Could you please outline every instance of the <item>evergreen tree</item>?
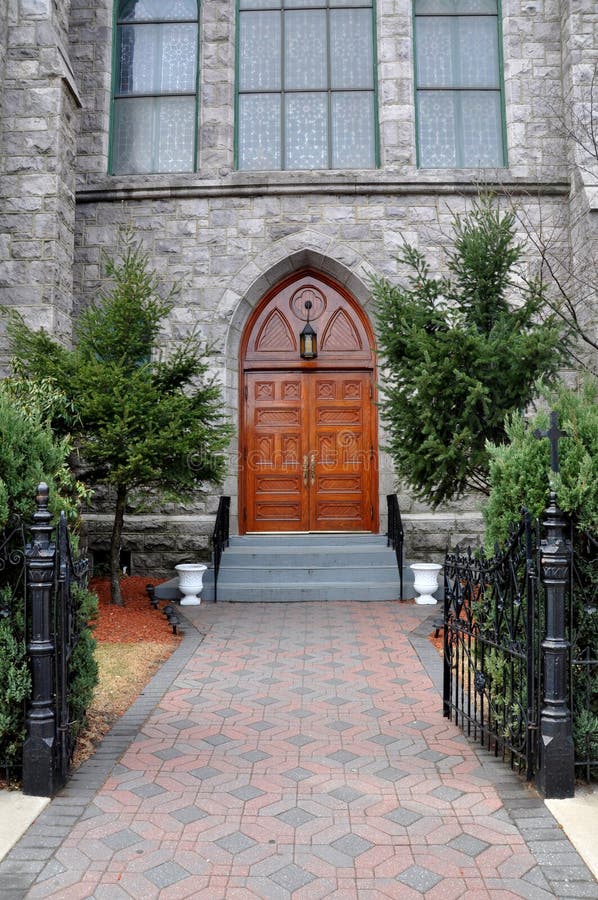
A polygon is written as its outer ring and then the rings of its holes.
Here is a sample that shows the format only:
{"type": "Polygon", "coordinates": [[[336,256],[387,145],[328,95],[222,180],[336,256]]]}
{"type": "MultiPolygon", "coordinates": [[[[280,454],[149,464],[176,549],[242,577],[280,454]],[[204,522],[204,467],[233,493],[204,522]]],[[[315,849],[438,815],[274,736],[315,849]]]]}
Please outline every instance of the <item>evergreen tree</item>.
{"type": "Polygon", "coordinates": [[[207,377],[206,351],[197,334],[191,334],[167,359],[160,353],[160,328],[173,305],[174,293],[162,299],[156,274],[149,269],[147,255],[127,236],[121,256],[108,262],[107,272],[112,287],[101,295],[99,305],[88,308],[77,322],[75,349],[67,350],[44,332],[34,332],[14,320],[10,332],[18,369],[29,378],[48,378],[55,381],[67,396],[73,415],[56,420],[54,425],[71,430],[87,469],[84,477],[91,483],[111,485],[116,495],[110,547],[110,568],[112,603],[123,605],[120,587],[120,549],[125,510],[130,491],[149,492],[162,498],[179,499],[189,496],[204,482],[220,483],[224,474],[223,452],[232,434],[223,417],[220,387],[207,377]]]}
{"type": "Polygon", "coordinates": [[[538,378],[551,379],[562,362],[565,344],[554,316],[541,320],[540,313],[544,306],[544,288],[540,280],[526,280],[516,274],[516,266],[522,255],[522,247],[515,242],[513,213],[500,213],[489,196],[481,197],[469,213],[453,218],[454,242],[447,254],[449,276],[434,278],[424,255],[406,243],[396,259],[410,270],[405,285],[393,285],[386,279],[376,278],[372,281],[377,313],[383,376],[381,410],[389,430],[388,448],[398,475],[412,487],[417,497],[436,506],[472,490],[488,494],[488,441],[498,445],[506,440],[505,419],[511,413],[525,409],[533,398],[538,378]]]}

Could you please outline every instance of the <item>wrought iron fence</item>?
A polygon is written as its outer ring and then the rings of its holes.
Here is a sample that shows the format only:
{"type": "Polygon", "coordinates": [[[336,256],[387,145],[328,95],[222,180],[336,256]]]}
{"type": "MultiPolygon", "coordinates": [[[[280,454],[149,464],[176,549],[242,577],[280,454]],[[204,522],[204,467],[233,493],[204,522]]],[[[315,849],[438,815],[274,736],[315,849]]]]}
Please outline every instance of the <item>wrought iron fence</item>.
{"type": "Polygon", "coordinates": [[[575,768],[577,777],[589,781],[598,777],[598,540],[596,536],[571,526],[570,542],[573,549],[568,602],[568,638],[570,649],[569,705],[572,713],[575,751],[575,768]]]}
{"type": "Polygon", "coordinates": [[[389,494],[387,498],[388,526],[387,535],[387,546],[392,547],[395,551],[399,573],[400,583],[400,601],[404,599],[403,578],[404,533],[398,499],[396,494],[389,494]]]}
{"type": "Polygon", "coordinates": [[[77,724],[73,715],[73,654],[85,624],[80,593],[75,589],[87,586],[88,560],[74,560],[66,519],[63,514],[55,527],[48,509],[48,486],[42,483],[38,488],[30,542],[26,546],[27,608],[27,643],[32,679],[32,694],[25,721],[27,734],[23,749],[23,793],[39,796],[53,796],[67,779],[74,749],[74,729],[77,724]]]}
{"type": "Polygon", "coordinates": [[[62,784],[66,782],[75,746],[75,734],[73,726],[77,724],[72,713],[71,685],[72,681],[72,657],[83,628],[86,624],[82,616],[80,600],[75,588],[86,588],[89,569],[88,558],[74,559],[66,517],[62,512],[57,527],[56,556],[55,572],[56,581],[53,608],[54,618],[55,671],[56,755],[57,780],[62,784]]]}
{"type": "MultiPolygon", "coordinates": [[[[25,534],[22,521],[18,516],[13,516],[0,534],[0,620],[19,645],[24,643],[26,579],[25,552],[25,534]]],[[[0,733],[0,770],[7,783],[18,782],[21,776],[22,764],[21,759],[15,759],[14,753],[8,752],[9,737],[7,732],[4,736],[0,733]]],[[[20,705],[20,718],[24,722],[26,709],[24,700],[20,705]]],[[[12,661],[7,658],[4,662],[6,666],[11,665],[12,661]]],[[[5,716],[7,730],[11,727],[5,716]]]]}
{"type": "Polygon", "coordinates": [[[217,602],[218,577],[220,568],[221,558],[224,551],[229,545],[230,515],[230,496],[220,496],[219,502],[212,539],[213,553],[214,581],[214,602],[217,602]]]}
{"type": "Polygon", "coordinates": [[[537,584],[537,535],[526,514],[511,535],[504,551],[489,559],[481,552],[448,552],[444,566],[444,714],[462,728],[467,735],[531,778],[536,768],[541,673],[539,663],[540,615],[537,584]]]}

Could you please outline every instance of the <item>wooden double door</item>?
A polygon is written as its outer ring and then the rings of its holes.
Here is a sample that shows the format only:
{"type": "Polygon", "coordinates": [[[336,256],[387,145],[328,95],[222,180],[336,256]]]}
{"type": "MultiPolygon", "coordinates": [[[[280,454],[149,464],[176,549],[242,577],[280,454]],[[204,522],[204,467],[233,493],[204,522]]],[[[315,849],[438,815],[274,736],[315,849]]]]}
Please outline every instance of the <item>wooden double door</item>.
{"type": "Polygon", "coordinates": [[[373,371],[281,371],[245,372],[244,499],[245,531],[373,531],[377,524],[374,429],[375,425],[374,386],[373,371]]]}

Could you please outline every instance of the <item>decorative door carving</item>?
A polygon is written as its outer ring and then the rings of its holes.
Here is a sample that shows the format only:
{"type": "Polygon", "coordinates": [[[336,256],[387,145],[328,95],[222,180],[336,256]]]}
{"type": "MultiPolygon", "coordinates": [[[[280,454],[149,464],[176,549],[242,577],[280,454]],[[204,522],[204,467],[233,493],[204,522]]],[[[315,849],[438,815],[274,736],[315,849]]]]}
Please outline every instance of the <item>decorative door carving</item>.
{"type": "Polygon", "coordinates": [[[304,272],[278,286],[258,308],[248,326],[242,348],[241,386],[244,406],[241,424],[240,531],[371,531],[377,529],[377,477],[375,381],[371,330],[363,314],[341,288],[314,272],[304,272]],[[298,336],[305,323],[305,299],[311,303],[310,320],[319,335],[318,359],[307,362],[299,359],[298,336]]]}

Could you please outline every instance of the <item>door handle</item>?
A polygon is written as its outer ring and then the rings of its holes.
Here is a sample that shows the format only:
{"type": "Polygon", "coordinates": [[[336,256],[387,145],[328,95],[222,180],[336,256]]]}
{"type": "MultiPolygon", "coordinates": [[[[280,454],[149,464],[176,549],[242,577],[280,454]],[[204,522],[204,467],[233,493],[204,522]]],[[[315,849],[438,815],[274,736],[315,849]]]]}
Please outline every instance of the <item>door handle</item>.
{"type": "Polygon", "coordinates": [[[310,461],[309,468],[311,479],[311,485],[315,485],[315,476],[316,456],[314,452],[310,456],[310,461]]]}
{"type": "Polygon", "coordinates": [[[307,486],[308,482],[309,464],[309,458],[307,454],[303,458],[303,468],[302,466],[303,482],[304,486],[307,486]]]}

